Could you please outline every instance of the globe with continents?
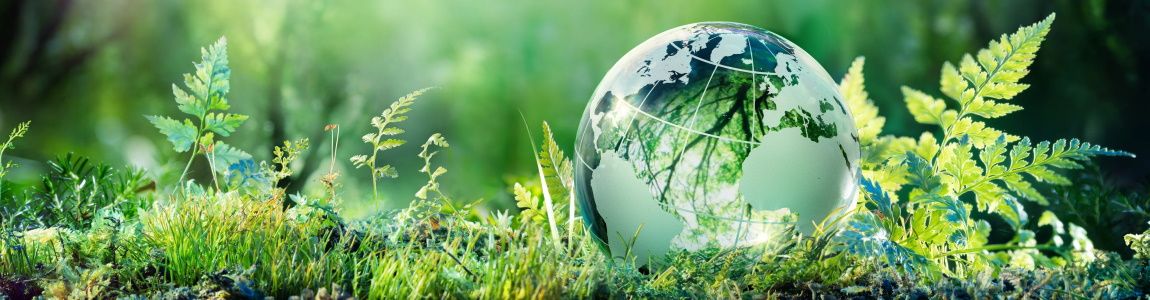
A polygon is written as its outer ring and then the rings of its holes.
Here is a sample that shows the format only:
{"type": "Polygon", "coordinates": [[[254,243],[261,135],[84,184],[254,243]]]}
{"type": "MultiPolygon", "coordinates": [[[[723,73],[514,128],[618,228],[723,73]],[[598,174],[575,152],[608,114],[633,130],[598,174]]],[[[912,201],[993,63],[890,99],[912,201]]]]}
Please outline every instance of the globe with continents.
{"type": "Polygon", "coordinates": [[[858,193],[857,179],[860,148],[852,118],[831,76],[808,54],[793,43],[769,31],[744,24],[711,22],[685,25],[654,36],[630,51],[611,68],[598,86],[583,114],[577,134],[575,187],[583,218],[595,237],[613,257],[634,259],[639,264],[655,262],[670,250],[734,249],[766,249],[790,228],[809,233],[815,222],[853,207],[858,193]]]}

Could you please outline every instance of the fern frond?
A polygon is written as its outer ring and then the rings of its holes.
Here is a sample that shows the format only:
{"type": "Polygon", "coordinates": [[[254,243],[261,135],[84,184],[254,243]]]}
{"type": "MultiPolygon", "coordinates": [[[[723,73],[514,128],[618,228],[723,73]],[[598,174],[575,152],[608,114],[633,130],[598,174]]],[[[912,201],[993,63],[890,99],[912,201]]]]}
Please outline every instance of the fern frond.
{"type": "MultiPolygon", "coordinates": [[[[428,192],[436,192],[445,202],[447,199],[439,189],[438,177],[446,173],[447,169],[441,166],[437,166],[433,172],[431,161],[434,156],[438,154],[438,150],[433,151],[432,145],[443,149],[449,147],[449,145],[444,137],[439,133],[433,133],[421,147],[421,151],[418,155],[424,162],[424,166],[418,171],[427,175],[428,179],[427,183],[416,193],[416,197],[420,199],[428,199],[428,192]]],[[[386,169],[395,170],[390,166],[385,166],[386,169]]]]}
{"type": "MultiPolygon", "coordinates": [[[[188,110],[201,113],[193,116],[203,118],[203,113],[213,110],[226,110],[230,108],[226,96],[230,89],[230,69],[228,65],[227,44],[226,38],[221,38],[207,48],[201,48],[201,62],[194,64],[196,72],[189,74],[184,74],[184,85],[195,99],[191,104],[196,108],[188,110]]],[[[175,92],[178,103],[181,95],[175,92]]]]}
{"type": "MultiPolygon", "coordinates": [[[[406,144],[406,140],[388,137],[400,135],[406,131],[394,126],[408,119],[406,114],[411,111],[411,107],[417,98],[432,88],[428,87],[411,92],[392,103],[377,116],[373,117],[370,121],[371,126],[375,128],[376,132],[366,134],[360,138],[365,143],[372,146],[370,154],[351,156],[350,161],[355,168],[368,168],[372,176],[373,197],[378,198],[378,179],[382,177],[397,178],[399,172],[391,165],[378,166],[377,162],[381,153],[406,144]]],[[[422,190],[416,194],[426,197],[426,191],[422,190]]],[[[443,138],[436,134],[431,138],[443,138]]],[[[447,147],[444,140],[440,146],[447,147]]],[[[428,140],[428,143],[435,144],[435,141],[428,140]]],[[[428,144],[425,143],[425,151],[428,144]]]]}
{"type": "MultiPolygon", "coordinates": [[[[1029,86],[1018,82],[1024,77],[1049,29],[1054,17],[1053,13],[1045,19],[1032,25],[1022,27],[1016,32],[989,43],[988,47],[979,51],[976,57],[969,54],[964,56],[957,67],[950,63],[945,63],[941,71],[940,88],[944,95],[959,103],[957,109],[947,109],[945,102],[904,86],[903,90],[908,108],[917,122],[932,125],[939,125],[943,130],[942,144],[968,135],[975,148],[980,149],[990,144],[1003,133],[987,126],[980,121],[974,121],[972,115],[985,119],[998,118],[1020,110],[1022,106],[997,102],[1009,100],[1029,86]]],[[[1008,142],[1018,141],[1018,137],[1007,135],[1008,142]]]]}
{"type": "Polygon", "coordinates": [[[914,118],[916,122],[929,125],[938,125],[943,124],[943,118],[944,112],[954,112],[952,111],[947,111],[947,107],[945,102],[917,90],[906,87],[902,87],[902,91],[908,110],[914,118]]]}
{"type": "Polygon", "coordinates": [[[251,157],[244,152],[221,143],[218,148],[214,138],[217,134],[223,137],[231,136],[249,117],[245,115],[223,112],[231,108],[227,96],[230,89],[230,69],[228,65],[227,42],[225,38],[221,38],[207,48],[201,48],[201,61],[193,64],[195,69],[193,73],[184,74],[184,88],[172,84],[172,93],[178,109],[193,117],[180,120],[162,116],[145,116],[172,144],[175,151],[182,153],[191,150],[192,153],[179,180],[182,181],[197,154],[203,154],[208,160],[213,170],[213,178],[219,186],[215,173],[226,172],[232,163],[240,162],[234,158],[251,157]],[[212,158],[219,156],[224,160],[212,158]]]}
{"type": "Polygon", "coordinates": [[[233,147],[221,141],[216,141],[209,149],[206,153],[213,167],[218,172],[225,172],[228,166],[230,166],[243,160],[252,159],[251,155],[239,149],[233,147]]]}
{"type": "Polygon", "coordinates": [[[858,57],[852,63],[847,73],[840,82],[839,89],[853,116],[856,127],[858,131],[859,141],[864,147],[871,144],[881,132],[885,122],[885,118],[880,116],[878,109],[870,99],[865,89],[865,80],[862,73],[866,58],[858,57]]]}
{"type": "Polygon", "coordinates": [[[1032,148],[1029,138],[1023,138],[1011,147],[1008,158],[1004,155],[1008,143],[1004,135],[980,153],[980,161],[986,170],[977,181],[961,185],[956,193],[960,195],[969,191],[986,195],[997,192],[990,187],[995,182],[1001,183],[1018,196],[1045,205],[1048,200],[1034,188],[1032,183],[1021,175],[1026,174],[1034,181],[1060,185],[1070,184],[1069,180],[1056,171],[1081,169],[1083,163],[1096,156],[1120,156],[1135,157],[1131,153],[1110,149],[1073,139],[1069,140],[1058,140],[1052,143],[1043,141],[1032,148]]]}
{"type": "MultiPolygon", "coordinates": [[[[941,139],[936,139],[934,133],[926,132],[918,140],[902,137],[883,137],[875,139],[875,146],[864,147],[862,188],[865,197],[878,211],[861,211],[867,222],[853,222],[844,235],[860,237],[872,255],[892,255],[889,247],[876,245],[873,238],[864,238],[877,227],[890,234],[890,244],[923,257],[923,263],[951,276],[974,276],[1003,265],[1002,259],[1020,258],[1049,260],[1036,247],[1063,247],[1062,237],[1069,233],[1076,255],[1092,250],[1091,243],[1075,225],[1068,233],[1049,211],[1039,219],[1039,226],[1051,226],[1056,230],[1050,241],[1040,245],[1035,242],[1034,233],[1026,229],[1030,218],[1019,199],[1025,199],[1046,206],[1047,199],[1036,187],[1037,182],[1062,186],[1072,182],[1059,172],[1082,168],[1083,163],[1097,156],[1134,156],[1127,152],[1109,149],[1072,139],[1032,144],[1029,138],[1015,136],[989,126],[983,121],[1004,116],[1022,110],[1021,106],[1005,102],[1029,87],[1019,82],[1026,74],[1053,20],[1052,15],[1044,20],[997,39],[975,56],[967,55],[957,64],[946,63],[941,70],[940,91],[958,105],[908,87],[901,88],[908,109],[917,122],[937,126],[942,130],[941,139]],[[1010,242],[982,247],[989,241],[991,226],[987,220],[973,218],[971,209],[1003,218],[1016,235],[1010,242]],[[968,193],[974,196],[972,204],[963,202],[968,193]],[[989,255],[991,251],[1008,251],[1002,255],[989,255]],[[897,200],[898,195],[905,195],[906,201],[897,200]]],[[[887,264],[896,265],[905,260],[887,258],[887,264]]],[[[1059,252],[1058,248],[1044,248],[1059,252]]],[[[857,244],[861,241],[845,241],[857,244]]]]}
{"type": "Polygon", "coordinates": [[[854,215],[847,224],[852,230],[844,231],[835,237],[841,250],[869,259],[876,259],[883,263],[900,269],[905,272],[912,274],[917,273],[933,273],[934,269],[926,257],[911,249],[891,240],[889,232],[883,226],[876,216],[868,212],[861,212],[854,215]]]}
{"type": "Polygon", "coordinates": [[[541,212],[539,199],[520,183],[516,182],[513,187],[512,193],[513,192],[517,207],[521,209],[520,216],[521,223],[542,224],[545,222],[546,214],[541,212]]]}
{"type": "Polygon", "coordinates": [[[548,181],[548,185],[551,190],[552,199],[558,199],[565,200],[557,202],[568,202],[570,199],[570,193],[573,192],[573,168],[571,163],[566,157],[554,140],[553,133],[548,123],[544,121],[542,125],[543,131],[543,140],[539,153],[539,163],[542,168],[544,179],[548,181]]]}
{"type": "Polygon", "coordinates": [[[26,121],[21,123],[20,123],[10,131],[6,141],[2,144],[0,144],[0,196],[3,192],[3,178],[6,176],[10,169],[16,167],[16,164],[10,162],[6,162],[3,160],[6,150],[14,148],[14,144],[15,140],[24,137],[30,126],[31,121],[26,121]]]}
{"type": "Polygon", "coordinates": [[[171,118],[163,116],[145,116],[161,133],[165,135],[168,141],[172,143],[174,150],[181,153],[185,152],[191,149],[198,139],[198,129],[191,121],[186,119],[181,122],[171,118]]]}

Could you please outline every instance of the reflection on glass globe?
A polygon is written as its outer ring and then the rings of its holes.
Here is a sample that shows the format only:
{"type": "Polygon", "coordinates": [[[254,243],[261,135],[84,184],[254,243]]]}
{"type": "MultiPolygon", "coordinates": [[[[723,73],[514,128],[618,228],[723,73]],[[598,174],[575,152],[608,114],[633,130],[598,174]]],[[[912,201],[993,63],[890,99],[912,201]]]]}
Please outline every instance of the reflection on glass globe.
{"type": "Polygon", "coordinates": [[[621,258],[628,250],[641,265],[672,250],[766,248],[792,226],[809,233],[814,223],[837,211],[847,211],[855,204],[860,148],[855,127],[834,81],[812,57],[793,43],[767,30],[736,23],[696,23],[668,30],[635,47],[613,66],[598,86],[582,117],[576,143],[576,192],[585,222],[612,257],[621,258]]]}

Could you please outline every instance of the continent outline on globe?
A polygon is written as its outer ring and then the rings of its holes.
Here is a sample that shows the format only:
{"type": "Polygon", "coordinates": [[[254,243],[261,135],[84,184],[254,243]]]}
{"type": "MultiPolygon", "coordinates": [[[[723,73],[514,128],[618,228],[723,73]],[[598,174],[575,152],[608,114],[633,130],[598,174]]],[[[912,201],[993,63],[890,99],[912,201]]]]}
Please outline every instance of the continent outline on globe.
{"type": "Polygon", "coordinates": [[[724,248],[766,245],[780,235],[787,226],[798,223],[800,231],[809,231],[809,224],[835,211],[848,211],[857,196],[857,163],[860,154],[857,132],[833,80],[812,57],[791,42],[771,32],[743,24],[710,22],[690,24],[666,31],[637,46],[615,64],[596,89],[581,121],[576,143],[576,192],[584,219],[594,235],[614,257],[627,251],[619,240],[639,232],[631,246],[646,251],[640,255],[656,257],[670,249],[697,250],[710,247],[724,248]],[[679,233],[668,237],[668,221],[654,208],[676,218],[682,225],[679,233]],[[612,166],[608,172],[599,168],[605,160],[613,164],[626,163],[630,170],[612,166]],[[602,189],[644,189],[647,193],[608,191],[602,189]],[[643,186],[620,184],[628,178],[637,179],[643,186]],[[659,228],[643,227],[648,223],[660,224],[659,228]],[[632,201],[654,201],[636,206],[632,201]],[[652,237],[644,237],[642,230],[651,232],[652,237]],[[799,212],[798,220],[787,212],[799,212]],[[595,177],[619,178],[607,181],[595,177]]]}

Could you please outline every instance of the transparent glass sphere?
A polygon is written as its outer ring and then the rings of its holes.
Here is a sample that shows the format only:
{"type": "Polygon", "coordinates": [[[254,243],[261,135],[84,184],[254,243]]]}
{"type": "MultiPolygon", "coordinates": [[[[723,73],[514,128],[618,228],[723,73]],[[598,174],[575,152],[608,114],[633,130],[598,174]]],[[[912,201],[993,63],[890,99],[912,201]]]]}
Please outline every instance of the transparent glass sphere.
{"type": "Polygon", "coordinates": [[[860,147],[852,118],[833,79],[813,58],[793,43],[769,31],[738,23],[696,23],[675,28],[654,36],[631,50],[610,69],[598,86],[584,112],[577,135],[575,184],[582,215],[595,237],[613,257],[621,257],[628,249],[640,265],[673,249],[693,251],[708,248],[762,247],[776,241],[790,225],[809,233],[812,224],[836,211],[848,211],[856,202],[860,147]]]}

